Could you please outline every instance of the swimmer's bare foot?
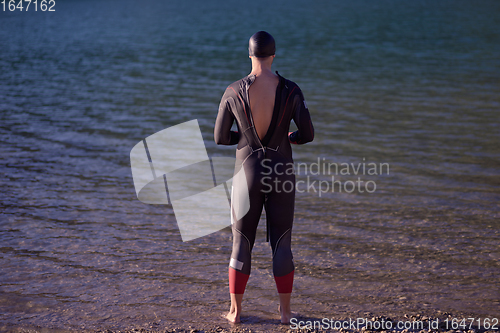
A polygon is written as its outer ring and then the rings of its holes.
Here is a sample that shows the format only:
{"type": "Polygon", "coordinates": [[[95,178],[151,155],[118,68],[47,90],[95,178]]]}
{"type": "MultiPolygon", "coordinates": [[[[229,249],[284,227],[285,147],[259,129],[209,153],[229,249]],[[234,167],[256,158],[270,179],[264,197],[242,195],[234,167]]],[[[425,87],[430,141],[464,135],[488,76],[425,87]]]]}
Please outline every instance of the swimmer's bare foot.
{"type": "Polygon", "coordinates": [[[232,323],[240,323],[240,314],[236,312],[236,309],[231,309],[231,310],[225,317],[226,319],[232,323]]]}
{"type": "Polygon", "coordinates": [[[281,323],[284,324],[289,324],[291,319],[293,318],[292,315],[290,304],[291,298],[291,293],[279,293],[279,303],[280,305],[278,309],[280,313],[281,317],[281,323]]]}
{"type": "Polygon", "coordinates": [[[231,301],[231,305],[229,313],[226,315],[226,319],[231,322],[234,323],[240,323],[240,314],[242,310],[242,306],[241,305],[243,297],[243,294],[238,294],[230,293],[231,301]]]}
{"type": "Polygon", "coordinates": [[[278,311],[280,312],[281,318],[281,324],[290,324],[290,320],[294,317],[292,317],[292,313],[290,307],[288,307],[287,311],[282,311],[280,304],[278,307],[278,311]]]}

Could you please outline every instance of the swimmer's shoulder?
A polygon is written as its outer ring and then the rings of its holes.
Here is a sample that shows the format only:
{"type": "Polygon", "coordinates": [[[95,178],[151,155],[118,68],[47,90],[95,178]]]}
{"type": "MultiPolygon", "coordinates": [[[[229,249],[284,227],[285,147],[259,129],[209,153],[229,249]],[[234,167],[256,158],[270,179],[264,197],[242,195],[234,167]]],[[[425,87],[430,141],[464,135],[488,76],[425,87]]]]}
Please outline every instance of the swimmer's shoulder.
{"type": "Polygon", "coordinates": [[[228,97],[236,97],[239,93],[240,91],[244,89],[246,82],[249,79],[248,76],[235,81],[227,86],[224,95],[228,97]]]}
{"type": "Polygon", "coordinates": [[[300,87],[295,82],[291,80],[286,78],[280,74],[276,71],[277,76],[280,78],[285,86],[285,88],[289,90],[289,92],[296,91],[300,91],[300,87]]]}

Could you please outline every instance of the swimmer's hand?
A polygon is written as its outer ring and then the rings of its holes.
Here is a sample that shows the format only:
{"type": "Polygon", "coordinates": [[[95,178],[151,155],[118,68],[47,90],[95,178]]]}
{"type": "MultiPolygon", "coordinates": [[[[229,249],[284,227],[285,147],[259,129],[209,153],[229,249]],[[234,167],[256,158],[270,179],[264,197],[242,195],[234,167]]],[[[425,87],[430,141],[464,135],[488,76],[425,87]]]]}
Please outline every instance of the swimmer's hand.
{"type": "Polygon", "coordinates": [[[296,137],[295,132],[289,132],[288,135],[289,140],[291,144],[298,144],[296,137]]]}

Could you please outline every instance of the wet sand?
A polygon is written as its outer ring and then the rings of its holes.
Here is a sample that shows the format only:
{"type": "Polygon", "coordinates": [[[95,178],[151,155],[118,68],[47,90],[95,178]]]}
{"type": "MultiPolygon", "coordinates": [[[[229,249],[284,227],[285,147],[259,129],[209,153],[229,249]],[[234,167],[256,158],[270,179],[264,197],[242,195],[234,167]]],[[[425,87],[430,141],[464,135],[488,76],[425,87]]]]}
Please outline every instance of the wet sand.
{"type": "MultiPolygon", "coordinates": [[[[242,316],[242,322],[238,324],[233,324],[226,321],[221,317],[219,323],[215,313],[212,321],[201,322],[199,317],[190,323],[166,321],[159,319],[142,323],[124,325],[119,328],[115,327],[104,327],[96,329],[78,328],[69,328],[57,323],[45,327],[39,326],[28,327],[22,326],[0,326],[0,332],[31,333],[66,333],[73,332],[96,333],[185,333],[221,333],[280,332],[284,333],[301,332],[400,332],[412,332],[427,333],[431,332],[464,333],[496,333],[499,329],[498,325],[493,321],[489,329],[469,322],[460,323],[461,319],[468,315],[456,315],[448,313],[442,313],[437,317],[428,316],[421,314],[411,315],[407,314],[399,318],[392,318],[384,316],[375,316],[367,312],[363,318],[368,322],[358,325],[352,324],[351,328],[327,327],[323,318],[298,316],[294,318],[290,325],[280,324],[277,314],[275,319],[264,318],[250,315],[242,316]],[[402,327],[398,328],[398,322],[404,322],[407,326],[406,330],[402,327]],[[377,323],[382,326],[377,327],[377,323]]],[[[356,318],[330,318],[337,323],[348,323],[356,318]]],[[[332,327],[334,322],[329,322],[332,327]]],[[[484,325],[484,318],[481,323],[484,325]]]]}

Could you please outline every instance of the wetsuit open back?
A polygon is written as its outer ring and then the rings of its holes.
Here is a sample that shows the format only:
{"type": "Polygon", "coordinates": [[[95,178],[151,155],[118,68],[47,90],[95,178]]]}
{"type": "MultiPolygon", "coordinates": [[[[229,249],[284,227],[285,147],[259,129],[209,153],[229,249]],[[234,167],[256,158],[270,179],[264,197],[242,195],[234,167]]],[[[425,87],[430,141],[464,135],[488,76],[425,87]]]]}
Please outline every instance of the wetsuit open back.
{"type": "MultiPolygon", "coordinates": [[[[292,292],[294,267],[291,249],[291,234],[294,212],[295,188],[295,176],[289,168],[293,168],[292,152],[290,143],[301,144],[313,141],[314,131],[309,112],[300,88],[293,82],[278,75],[279,81],[276,91],[275,104],[272,119],[266,134],[262,141],[258,136],[253,122],[249,100],[249,88],[255,79],[255,75],[250,75],[229,85],[221,101],[213,135],[217,144],[229,145],[238,144],[236,154],[237,166],[244,167],[250,200],[250,209],[246,215],[232,224],[233,234],[233,246],[229,270],[230,293],[243,294],[251,271],[251,253],[255,240],[256,231],[263,207],[266,211],[268,237],[271,244],[273,255],[273,272],[279,294],[292,292]],[[297,126],[298,130],[289,135],[289,128],[292,118],[297,126]],[[238,131],[231,131],[232,124],[236,120],[238,131]]],[[[234,192],[238,184],[233,185],[234,192]]],[[[234,215],[233,206],[231,213],[234,215]]]]}

